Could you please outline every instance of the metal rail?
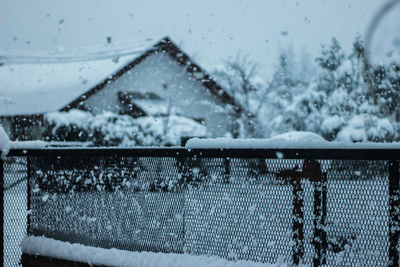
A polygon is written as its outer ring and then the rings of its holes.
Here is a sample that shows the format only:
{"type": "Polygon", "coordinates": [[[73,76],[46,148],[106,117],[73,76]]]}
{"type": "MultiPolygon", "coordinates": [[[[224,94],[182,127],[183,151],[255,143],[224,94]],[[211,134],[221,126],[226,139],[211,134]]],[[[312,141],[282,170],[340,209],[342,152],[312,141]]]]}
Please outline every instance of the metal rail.
{"type": "Polygon", "coordinates": [[[229,149],[225,148],[193,149],[177,147],[171,148],[56,148],[34,149],[11,149],[8,156],[42,156],[46,157],[61,156],[96,156],[119,157],[172,157],[177,158],[186,157],[219,158],[258,158],[281,159],[316,159],[361,160],[396,160],[400,159],[400,149],[396,148],[377,148],[369,149],[359,148],[349,149],[351,148],[335,149],[330,148],[324,149],[297,149],[293,148],[287,149],[229,149]]]}

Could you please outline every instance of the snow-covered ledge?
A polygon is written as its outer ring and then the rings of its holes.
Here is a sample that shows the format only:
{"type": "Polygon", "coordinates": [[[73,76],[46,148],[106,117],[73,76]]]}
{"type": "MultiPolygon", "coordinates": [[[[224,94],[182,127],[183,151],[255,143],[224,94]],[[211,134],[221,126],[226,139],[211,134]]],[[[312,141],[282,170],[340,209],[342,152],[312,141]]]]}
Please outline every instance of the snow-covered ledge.
{"type": "Polygon", "coordinates": [[[108,249],[86,246],[79,244],[73,244],[43,237],[29,236],[24,238],[21,244],[23,253],[31,255],[36,255],[75,262],[86,263],[90,265],[120,266],[129,267],[137,266],[168,267],[180,267],[200,266],[211,267],[223,266],[236,267],[260,267],[283,266],[288,266],[282,263],[272,264],[260,263],[248,261],[230,261],[214,256],[198,256],[186,254],[163,253],[141,252],[137,252],[115,249],[116,248],[108,249]]]}
{"type": "Polygon", "coordinates": [[[84,147],[89,145],[91,143],[87,142],[47,142],[38,140],[32,141],[10,141],[3,127],[0,125],[0,158],[4,160],[10,149],[41,149],[49,147],[84,147]]]}
{"type": "Polygon", "coordinates": [[[223,138],[207,139],[193,138],[189,140],[186,145],[186,148],[195,149],[205,149],[210,148],[229,149],[400,149],[400,143],[382,143],[364,142],[360,143],[340,142],[330,142],[315,133],[309,132],[289,132],[267,139],[239,139],[223,138]]]}

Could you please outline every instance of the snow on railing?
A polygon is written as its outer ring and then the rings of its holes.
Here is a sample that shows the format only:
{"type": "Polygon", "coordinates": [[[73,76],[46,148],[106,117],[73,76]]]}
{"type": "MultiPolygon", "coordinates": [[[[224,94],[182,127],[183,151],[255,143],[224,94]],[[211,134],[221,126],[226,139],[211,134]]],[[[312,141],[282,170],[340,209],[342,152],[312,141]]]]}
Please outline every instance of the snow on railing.
{"type": "Polygon", "coordinates": [[[139,252],[122,250],[113,248],[108,249],[86,246],[79,244],[73,244],[61,241],[43,237],[27,236],[22,242],[22,252],[31,255],[37,255],[59,259],[67,260],[73,262],[85,263],[90,265],[111,266],[117,266],[134,267],[138,266],[169,267],[185,267],[189,266],[206,267],[218,267],[222,266],[231,267],[269,267],[288,266],[284,263],[268,264],[241,260],[236,262],[227,260],[216,256],[207,256],[170,253],[139,252]]]}
{"type": "Polygon", "coordinates": [[[400,143],[382,143],[364,142],[356,143],[332,141],[332,142],[326,140],[317,134],[310,132],[290,132],[282,134],[266,139],[242,139],[220,138],[211,139],[193,138],[188,140],[186,147],[192,149],[209,149],[213,148],[234,149],[314,149],[400,149],[400,143]]]}

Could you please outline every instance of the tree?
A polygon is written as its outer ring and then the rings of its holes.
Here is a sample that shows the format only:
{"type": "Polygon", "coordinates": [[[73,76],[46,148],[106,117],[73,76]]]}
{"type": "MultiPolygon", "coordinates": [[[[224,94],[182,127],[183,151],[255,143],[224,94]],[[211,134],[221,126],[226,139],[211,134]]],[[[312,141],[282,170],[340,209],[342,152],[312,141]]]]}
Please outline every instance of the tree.
{"type": "Polygon", "coordinates": [[[374,89],[374,94],[372,97],[375,104],[379,106],[379,109],[383,116],[392,116],[396,121],[400,121],[400,64],[394,62],[388,65],[381,65],[371,68],[372,77],[371,84],[374,89]]]}
{"type": "Polygon", "coordinates": [[[218,81],[222,84],[231,95],[240,101],[243,106],[249,111],[250,105],[250,100],[252,94],[258,91],[251,81],[257,74],[258,64],[248,58],[248,56],[238,53],[236,57],[225,60],[223,68],[219,69],[214,72],[214,75],[218,81]]]}
{"type": "Polygon", "coordinates": [[[308,96],[301,99],[299,98],[306,95],[307,88],[310,82],[310,74],[306,75],[298,75],[304,73],[306,69],[310,70],[308,63],[304,60],[300,63],[296,61],[292,49],[290,48],[282,50],[278,58],[278,63],[271,80],[264,86],[266,93],[260,113],[260,117],[269,118],[266,120],[262,121],[267,137],[289,131],[303,131],[307,127],[304,120],[314,107],[310,106],[312,102],[308,101],[308,96]]]}
{"type": "Polygon", "coordinates": [[[329,94],[333,92],[337,87],[337,77],[335,76],[335,72],[341,65],[345,57],[344,52],[343,52],[339,43],[335,38],[332,38],[332,42],[330,46],[322,46],[321,55],[315,59],[316,61],[323,70],[321,74],[319,83],[320,85],[320,90],[324,90],[329,94]]]}
{"type": "Polygon", "coordinates": [[[244,138],[247,137],[261,137],[263,134],[258,122],[257,117],[259,110],[259,105],[263,103],[260,99],[264,99],[264,97],[257,95],[261,92],[258,87],[254,85],[253,81],[256,77],[257,74],[258,64],[248,58],[248,56],[238,53],[236,57],[225,60],[222,68],[217,69],[213,74],[217,81],[241,104],[244,109],[241,113],[236,123],[238,130],[238,137],[244,138]]]}
{"type": "Polygon", "coordinates": [[[339,43],[336,38],[332,38],[332,42],[330,46],[329,47],[323,46],[322,47],[321,55],[320,56],[316,58],[317,63],[324,69],[333,72],[337,70],[345,57],[344,52],[343,52],[339,43]]]}

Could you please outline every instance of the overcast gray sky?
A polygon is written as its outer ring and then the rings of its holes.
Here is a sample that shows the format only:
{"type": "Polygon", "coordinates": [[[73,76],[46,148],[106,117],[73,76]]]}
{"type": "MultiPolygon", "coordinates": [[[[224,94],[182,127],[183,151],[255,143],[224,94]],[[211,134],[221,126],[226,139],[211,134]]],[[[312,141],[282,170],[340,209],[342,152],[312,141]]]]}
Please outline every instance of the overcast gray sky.
{"type": "Polygon", "coordinates": [[[120,0],[109,1],[103,0],[71,0],[67,1],[51,0],[0,0],[0,54],[17,54],[28,50],[30,53],[56,51],[61,48],[68,51],[77,47],[92,47],[106,44],[106,36],[112,36],[112,41],[126,43],[151,38],[155,41],[165,35],[169,36],[208,70],[212,70],[214,65],[239,51],[249,54],[252,59],[259,62],[264,73],[270,73],[276,61],[278,49],[291,45],[297,50],[306,49],[313,57],[318,53],[321,44],[329,44],[331,37],[336,37],[345,49],[349,50],[356,34],[364,34],[372,17],[384,1],[372,0],[262,0],[205,0],[199,1],[185,0],[152,0],[148,1],[120,0]]]}

